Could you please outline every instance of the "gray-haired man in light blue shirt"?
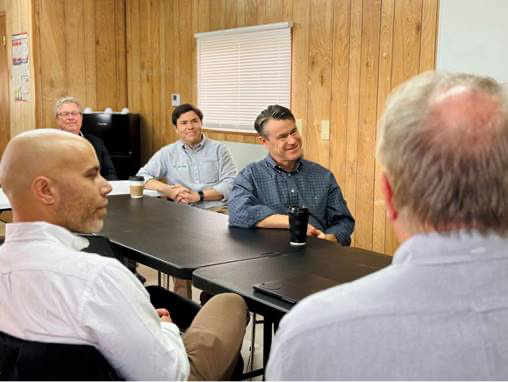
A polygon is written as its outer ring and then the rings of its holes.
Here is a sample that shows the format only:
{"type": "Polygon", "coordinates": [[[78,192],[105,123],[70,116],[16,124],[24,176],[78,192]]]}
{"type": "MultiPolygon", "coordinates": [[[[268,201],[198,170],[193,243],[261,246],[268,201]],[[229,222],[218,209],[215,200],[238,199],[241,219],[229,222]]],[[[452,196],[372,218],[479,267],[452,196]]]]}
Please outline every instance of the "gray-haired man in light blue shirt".
{"type": "Polygon", "coordinates": [[[380,179],[387,215],[401,244],[394,256],[392,265],[361,279],[317,293],[301,301],[282,320],[273,343],[265,380],[429,380],[508,380],[508,202],[508,90],[492,79],[473,75],[438,72],[427,72],[411,79],[394,92],[387,103],[379,128],[377,159],[383,168],[380,179]]]}
{"type": "Polygon", "coordinates": [[[145,187],[162,193],[175,202],[193,205],[200,208],[224,211],[232,185],[233,181],[237,174],[237,169],[227,147],[223,144],[207,138],[202,132],[203,113],[197,108],[189,104],[182,104],[173,111],[172,120],[180,140],[159,150],[137,174],[145,178],[145,187]],[[166,178],[167,184],[158,180],[162,177],[166,178]]]}

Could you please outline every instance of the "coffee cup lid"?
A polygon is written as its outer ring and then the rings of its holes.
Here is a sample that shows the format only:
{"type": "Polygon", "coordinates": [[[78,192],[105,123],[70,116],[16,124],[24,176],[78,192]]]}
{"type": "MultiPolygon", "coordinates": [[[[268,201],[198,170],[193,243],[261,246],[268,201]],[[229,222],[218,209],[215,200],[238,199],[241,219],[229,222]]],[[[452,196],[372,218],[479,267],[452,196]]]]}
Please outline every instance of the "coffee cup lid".
{"type": "Polygon", "coordinates": [[[305,206],[290,206],[288,209],[289,212],[294,213],[298,213],[307,212],[308,210],[309,209],[305,206]]]}
{"type": "Polygon", "coordinates": [[[144,177],[142,176],[130,176],[129,179],[131,181],[144,181],[144,177]]]}

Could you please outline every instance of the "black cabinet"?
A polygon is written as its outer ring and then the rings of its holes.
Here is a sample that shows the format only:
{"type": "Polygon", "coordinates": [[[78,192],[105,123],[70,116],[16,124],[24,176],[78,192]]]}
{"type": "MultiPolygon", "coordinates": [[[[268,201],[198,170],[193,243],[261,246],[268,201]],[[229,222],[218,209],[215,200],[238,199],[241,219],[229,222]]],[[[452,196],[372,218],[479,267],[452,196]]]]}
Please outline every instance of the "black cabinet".
{"type": "Polygon", "coordinates": [[[86,134],[92,134],[102,139],[110,155],[116,170],[119,180],[128,179],[130,175],[135,175],[140,167],[140,118],[139,114],[127,113],[129,114],[109,113],[92,113],[88,114],[83,114],[82,132],[86,134]]]}

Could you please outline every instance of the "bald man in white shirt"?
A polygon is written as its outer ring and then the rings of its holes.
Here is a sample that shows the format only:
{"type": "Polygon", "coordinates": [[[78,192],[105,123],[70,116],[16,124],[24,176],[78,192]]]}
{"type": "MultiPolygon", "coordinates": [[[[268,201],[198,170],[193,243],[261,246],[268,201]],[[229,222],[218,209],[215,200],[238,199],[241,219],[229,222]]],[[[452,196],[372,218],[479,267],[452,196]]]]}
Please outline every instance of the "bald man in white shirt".
{"type": "Polygon", "coordinates": [[[10,141],[0,163],[0,183],[12,206],[14,223],[6,225],[6,243],[0,247],[0,332],[28,341],[91,345],[98,349],[120,376],[128,380],[217,380],[229,378],[236,363],[245,330],[246,318],[246,305],[240,297],[232,294],[217,296],[201,309],[188,329],[181,338],[179,329],[171,320],[170,312],[164,309],[155,309],[146,290],[130,271],[116,260],[82,252],[89,243],[84,238],[76,236],[71,232],[88,233],[98,232],[102,228],[107,206],[107,195],[111,190],[109,183],[100,175],[99,162],[91,144],[79,136],[51,129],[40,129],[21,134],[10,141]]]}

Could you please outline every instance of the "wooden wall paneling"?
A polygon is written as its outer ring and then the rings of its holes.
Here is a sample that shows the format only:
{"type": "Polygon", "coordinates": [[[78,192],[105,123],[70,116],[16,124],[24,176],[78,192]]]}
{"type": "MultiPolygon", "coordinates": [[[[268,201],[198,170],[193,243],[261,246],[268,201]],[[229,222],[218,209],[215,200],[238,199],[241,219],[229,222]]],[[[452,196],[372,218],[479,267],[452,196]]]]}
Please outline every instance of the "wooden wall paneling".
{"type": "Polygon", "coordinates": [[[224,29],[226,29],[237,28],[238,24],[238,1],[236,0],[225,0],[224,5],[224,29]]]}
{"type": "Polygon", "coordinates": [[[331,127],[330,138],[330,169],[335,176],[338,183],[343,191],[346,180],[346,144],[348,112],[348,90],[349,68],[350,44],[350,14],[351,0],[347,1],[336,1],[334,4],[334,28],[333,47],[332,70],[332,83],[331,88],[332,94],[330,120],[331,127]]]}
{"type": "Polygon", "coordinates": [[[46,128],[55,126],[55,119],[52,112],[55,101],[62,96],[66,95],[66,87],[65,52],[66,46],[65,33],[61,33],[65,30],[65,4],[63,0],[56,0],[52,1],[41,1],[39,10],[40,24],[40,43],[41,41],[40,54],[41,90],[42,99],[41,102],[43,110],[42,121],[42,127],[46,128]]]}
{"type": "MultiPolygon", "coordinates": [[[[97,101],[96,84],[97,80],[96,71],[96,60],[95,49],[96,45],[95,34],[95,1],[87,1],[83,9],[83,29],[84,39],[82,48],[84,55],[83,60],[85,64],[85,94],[82,100],[84,107],[90,107],[94,110],[97,110],[97,101]]],[[[125,87],[127,87],[127,83],[125,83],[125,87]]]]}
{"type": "Polygon", "coordinates": [[[177,90],[181,95],[182,102],[188,103],[192,102],[192,53],[195,42],[192,27],[192,2],[185,0],[178,0],[180,17],[178,25],[179,33],[179,50],[178,71],[179,75],[175,77],[177,90]]]}
{"type": "MultiPolygon", "coordinates": [[[[356,187],[357,165],[357,150],[358,132],[359,110],[360,84],[361,47],[362,17],[362,0],[352,0],[351,5],[350,41],[349,45],[350,49],[349,74],[348,85],[348,103],[346,141],[346,172],[345,183],[343,186],[344,197],[353,216],[356,216],[356,187]]],[[[353,234],[352,241],[353,246],[355,243],[355,234],[353,234]]]]}
{"type": "Polygon", "coordinates": [[[256,25],[257,21],[257,4],[256,0],[237,0],[238,5],[238,9],[237,20],[238,27],[242,27],[256,25]]]}
{"type": "Polygon", "coordinates": [[[285,21],[292,21],[294,1],[292,0],[283,0],[282,11],[282,20],[285,21]]]}
{"type": "Polygon", "coordinates": [[[307,118],[308,85],[309,77],[309,36],[310,14],[310,2],[307,0],[294,0],[293,5],[292,53],[291,95],[291,109],[296,119],[302,120],[302,126],[303,130],[302,135],[304,150],[307,148],[305,136],[308,127],[307,118]]]}
{"type": "Polygon", "coordinates": [[[84,106],[86,101],[86,67],[85,52],[84,48],[85,44],[84,27],[84,7],[83,0],[66,0],[65,5],[65,16],[64,18],[65,28],[63,32],[65,37],[65,93],[78,98],[84,106]]]}
{"type": "Polygon", "coordinates": [[[32,37],[34,69],[34,83],[35,87],[34,98],[39,101],[35,103],[35,124],[34,128],[43,128],[43,123],[44,113],[42,87],[42,74],[41,63],[42,59],[41,52],[41,15],[41,7],[40,0],[35,0],[33,3],[33,22],[32,31],[33,29],[32,37]]]}
{"type": "Polygon", "coordinates": [[[395,4],[393,60],[392,82],[392,86],[395,87],[419,72],[420,53],[422,20],[422,0],[414,0],[410,1],[402,0],[396,0],[395,4]]]}
{"type": "Polygon", "coordinates": [[[117,83],[117,72],[115,50],[115,33],[119,33],[115,29],[115,23],[111,21],[114,16],[115,10],[115,0],[104,0],[95,2],[95,20],[96,30],[101,32],[96,33],[96,77],[97,109],[101,111],[108,107],[116,109],[116,88],[121,85],[117,83]]]}
{"type": "Polygon", "coordinates": [[[257,20],[256,22],[258,26],[266,23],[265,20],[265,13],[266,3],[267,1],[269,2],[270,0],[257,0],[256,2],[257,20]]]}
{"type": "Polygon", "coordinates": [[[140,75],[141,87],[140,85],[141,103],[141,111],[143,114],[144,128],[144,139],[141,146],[142,156],[146,161],[153,155],[153,132],[154,128],[153,121],[153,111],[152,88],[155,84],[153,81],[153,66],[152,47],[153,39],[151,27],[152,17],[152,1],[142,1],[140,4],[140,11],[139,15],[140,19],[140,66],[141,70],[140,75]]]}
{"type": "Polygon", "coordinates": [[[421,49],[420,58],[420,63],[419,72],[435,69],[436,49],[436,44],[438,21],[438,0],[423,0],[422,19],[421,49]]]}
{"type": "Polygon", "coordinates": [[[306,158],[321,164],[325,167],[329,168],[329,140],[321,140],[320,133],[321,129],[320,127],[321,121],[330,121],[331,77],[331,69],[333,34],[333,12],[332,1],[315,0],[311,0],[310,7],[309,50],[309,62],[308,119],[307,128],[304,132],[306,147],[306,158]]]}
{"type": "Polygon", "coordinates": [[[127,69],[126,46],[126,9],[125,0],[115,0],[115,9],[114,13],[115,17],[114,21],[115,29],[114,35],[115,37],[115,50],[116,58],[115,62],[116,66],[116,92],[115,96],[116,100],[116,110],[120,111],[122,108],[127,107],[128,102],[127,97],[127,69]]]}
{"type": "MultiPolygon", "coordinates": [[[[9,79],[9,72],[8,48],[11,48],[5,43],[7,40],[7,20],[4,10],[3,12],[0,7],[0,158],[3,153],[5,148],[11,137],[10,128],[10,102],[9,79]]],[[[1,7],[4,4],[0,4],[1,7]]]]}
{"type": "MultiPolygon", "coordinates": [[[[193,41],[192,48],[192,84],[195,86],[192,86],[192,94],[191,101],[192,99],[192,104],[197,105],[197,41],[194,37],[193,41]]],[[[199,0],[193,0],[192,11],[192,27],[193,35],[199,32],[199,0]]]]}
{"type": "Polygon", "coordinates": [[[161,58],[162,56],[160,47],[163,43],[161,36],[161,23],[160,16],[161,14],[162,2],[156,1],[152,3],[151,20],[150,20],[152,40],[152,48],[151,52],[153,65],[152,72],[152,111],[153,115],[152,120],[153,127],[152,144],[152,152],[155,152],[161,148],[161,133],[164,128],[164,113],[161,107],[161,93],[165,93],[168,91],[162,86],[161,63],[161,58]]]}
{"type": "Polygon", "coordinates": [[[225,0],[210,0],[209,17],[209,21],[210,31],[220,30],[225,28],[225,0]]]}
{"type": "Polygon", "coordinates": [[[265,2],[264,12],[263,19],[263,24],[267,24],[281,22],[283,19],[284,4],[284,0],[270,0],[265,2]]]}
{"type": "MultiPolygon", "coordinates": [[[[392,60],[393,33],[394,13],[394,0],[384,0],[382,4],[381,15],[380,40],[379,65],[378,87],[377,110],[377,120],[379,121],[387,98],[391,90],[392,60]]],[[[384,199],[381,190],[380,182],[379,182],[382,169],[381,165],[376,161],[374,185],[374,202],[373,225],[373,242],[372,249],[378,252],[385,253],[385,236],[386,224],[390,224],[386,218],[386,211],[384,199]]]]}
{"type": "MultiPolygon", "coordinates": [[[[399,85],[403,82],[419,72],[420,64],[421,23],[422,9],[422,0],[416,0],[409,2],[402,0],[396,0],[395,4],[394,23],[393,55],[392,66],[392,77],[391,84],[393,88],[399,85]]],[[[385,235],[385,253],[394,253],[399,244],[396,237],[391,224],[387,224],[385,235]]]]}
{"type": "Polygon", "coordinates": [[[372,249],[374,194],[375,156],[375,145],[377,114],[377,95],[379,59],[381,4],[378,0],[363,0],[361,65],[360,74],[360,97],[357,166],[356,225],[356,245],[361,248],[372,249]]]}
{"type": "MultiPolygon", "coordinates": [[[[141,94],[140,90],[141,78],[140,47],[140,0],[129,0],[127,11],[127,24],[126,28],[127,40],[127,71],[128,93],[128,107],[131,112],[141,114],[140,122],[141,124],[141,137],[140,147],[144,147],[144,143],[146,140],[145,131],[143,110],[141,110],[141,94]]],[[[144,157],[145,153],[142,153],[141,160],[141,165],[145,164],[148,158],[144,157]]]]}
{"type": "Polygon", "coordinates": [[[164,58],[165,62],[163,67],[161,69],[164,73],[165,81],[161,83],[161,91],[167,94],[167,101],[165,105],[163,105],[164,110],[162,111],[164,114],[166,122],[163,126],[160,126],[161,130],[162,146],[166,145],[175,141],[176,139],[175,129],[171,122],[171,114],[173,109],[169,98],[170,94],[175,93],[175,77],[174,68],[176,63],[174,58],[176,42],[175,35],[175,28],[173,22],[167,22],[173,20],[175,11],[175,1],[164,2],[163,12],[165,17],[160,21],[164,24],[165,39],[164,50],[165,54],[164,58]]]}

